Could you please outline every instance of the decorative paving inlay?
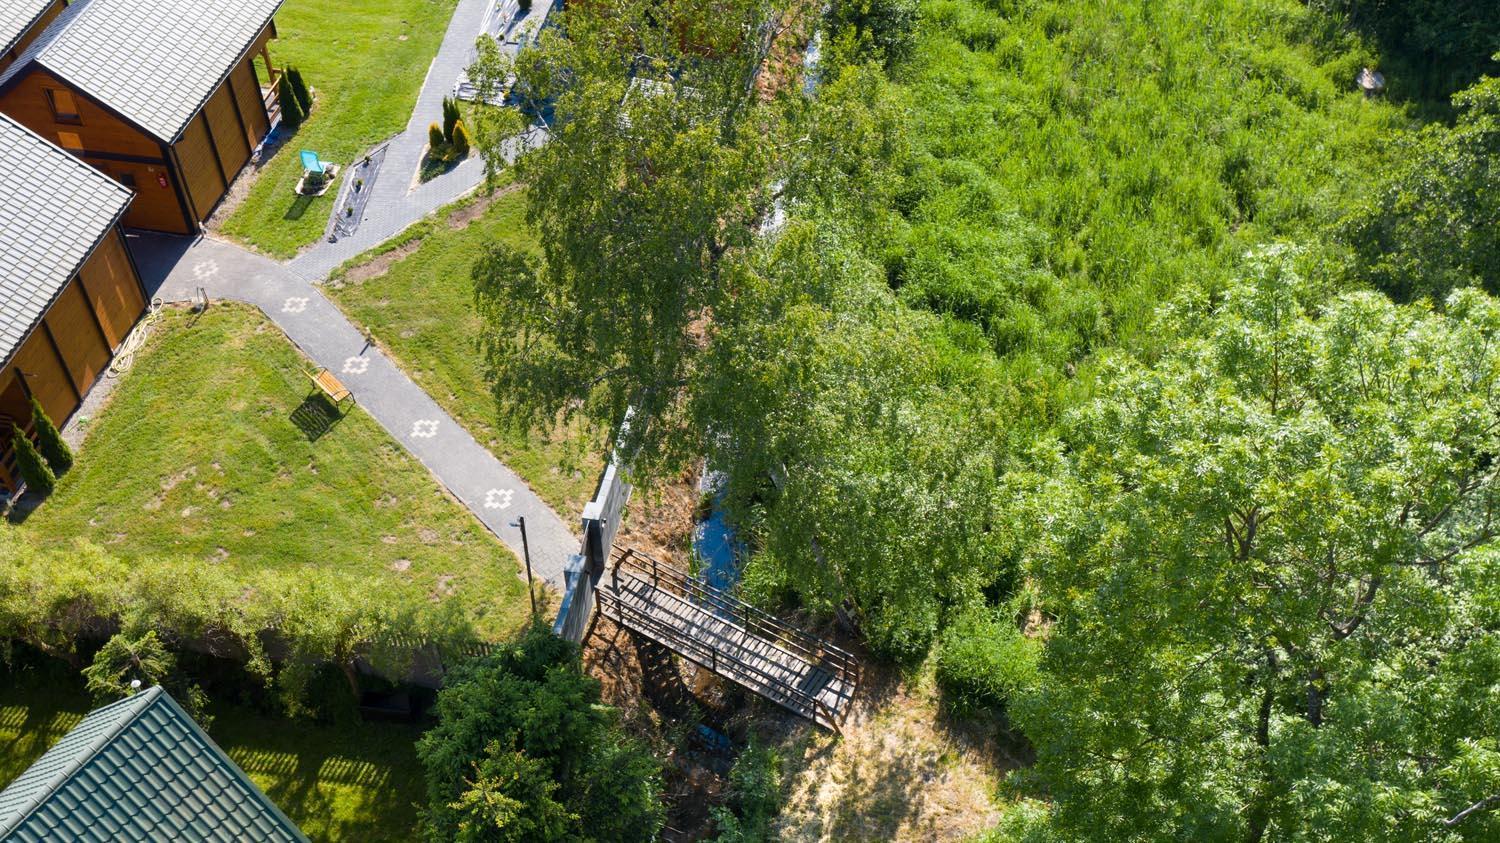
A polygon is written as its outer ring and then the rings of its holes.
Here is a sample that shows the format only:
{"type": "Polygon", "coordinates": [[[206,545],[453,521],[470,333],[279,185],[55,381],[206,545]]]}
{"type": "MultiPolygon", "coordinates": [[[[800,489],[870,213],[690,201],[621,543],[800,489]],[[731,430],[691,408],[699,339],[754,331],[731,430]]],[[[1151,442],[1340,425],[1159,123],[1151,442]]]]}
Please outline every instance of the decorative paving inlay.
{"type": "Polygon", "coordinates": [[[484,505],[486,509],[506,509],[511,505],[515,492],[511,489],[491,489],[485,494],[484,505]]]}
{"type": "Polygon", "coordinates": [[[370,362],[369,358],[360,356],[353,356],[345,359],[342,369],[342,373],[352,375],[361,375],[367,373],[369,369],[370,362]]]}
{"type": "Polygon", "coordinates": [[[290,297],[285,300],[282,308],[282,312],[292,314],[304,313],[310,301],[309,297],[290,297]]]}
{"type": "Polygon", "coordinates": [[[219,273],[220,267],[217,260],[209,259],[195,264],[192,269],[193,274],[198,281],[206,281],[219,273]]]}
{"type": "Polygon", "coordinates": [[[413,423],[411,434],[412,438],[433,438],[436,436],[440,421],[424,419],[413,423]]]}

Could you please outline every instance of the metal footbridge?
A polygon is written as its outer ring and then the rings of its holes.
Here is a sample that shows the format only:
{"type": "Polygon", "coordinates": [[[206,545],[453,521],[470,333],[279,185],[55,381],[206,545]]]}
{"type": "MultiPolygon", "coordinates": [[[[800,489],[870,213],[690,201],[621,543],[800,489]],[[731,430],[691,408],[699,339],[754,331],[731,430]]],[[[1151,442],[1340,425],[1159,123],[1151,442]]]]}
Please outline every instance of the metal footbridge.
{"type": "Polygon", "coordinates": [[[600,613],[615,623],[664,646],[681,657],[829,729],[838,731],[848,714],[860,677],[859,663],[848,652],[793,627],[730,594],[715,589],[673,565],[629,549],[614,548],[606,575],[598,582],[597,599],[600,613]]]}

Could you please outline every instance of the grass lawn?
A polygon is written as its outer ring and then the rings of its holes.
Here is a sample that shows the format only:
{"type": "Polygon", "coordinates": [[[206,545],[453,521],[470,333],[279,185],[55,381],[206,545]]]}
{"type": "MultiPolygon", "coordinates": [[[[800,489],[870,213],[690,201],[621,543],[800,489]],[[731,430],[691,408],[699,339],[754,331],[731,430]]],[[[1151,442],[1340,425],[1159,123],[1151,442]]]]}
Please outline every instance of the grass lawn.
{"type": "MultiPolygon", "coordinates": [[[[414,745],[421,732],[416,727],[367,723],[333,726],[269,717],[239,706],[214,704],[209,734],[272,800],[314,841],[407,841],[417,838],[416,804],[425,797],[414,745]]],[[[0,667],[0,787],[7,785],[95,707],[76,672],[43,667],[7,672],[0,667]]]]}
{"type": "Polygon", "coordinates": [[[337,304],[380,343],[426,391],[502,461],[518,472],[549,505],[566,517],[578,515],[591,495],[601,464],[599,447],[576,436],[554,435],[549,442],[501,428],[477,344],[484,326],[474,309],[472,269],[488,244],[502,241],[521,247],[535,242],[524,220],[524,193],[515,190],[493,199],[478,198],[421,225],[406,244],[338,274],[326,289],[337,304]]]}
{"type": "Polygon", "coordinates": [[[279,330],[252,308],[221,303],[200,317],[170,309],[105,410],[92,422],[75,467],[60,480],[56,492],[17,527],[41,537],[88,537],[126,559],[157,555],[245,571],[273,568],[295,575],[333,569],[359,578],[363,597],[376,600],[383,591],[434,601],[457,600],[482,635],[498,638],[519,628],[529,610],[517,558],[435,482],[434,478],[358,406],[337,419],[303,375],[309,365],[279,330]]]}
{"type": "MultiPolygon", "coordinates": [[[[299,197],[293,192],[301,173],[297,152],[302,149],[314,150],[327,160],[344,166],[378,142],[402,130],[410,118],[423,81],[445,33],[457,0],[288,0],[276,19],[280,39],[271,42],[272,61],[279,66],[297,66],[316,93],[312,116],[265,166],[245,200],[224,223],[222,231],[274,256],[288,258],[321,236],[331,213],[338,187],[319,198],[299,197]]],[[[409,174],[385,173],[384,178],[408,178],[409,174]]]]}

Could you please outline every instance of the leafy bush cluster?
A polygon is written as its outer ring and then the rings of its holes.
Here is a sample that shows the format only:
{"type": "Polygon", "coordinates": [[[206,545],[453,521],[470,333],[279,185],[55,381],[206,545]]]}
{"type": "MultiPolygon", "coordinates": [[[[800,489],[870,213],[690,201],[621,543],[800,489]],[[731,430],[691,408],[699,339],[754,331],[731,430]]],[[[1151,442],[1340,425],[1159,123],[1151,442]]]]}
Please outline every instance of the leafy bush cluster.
{"type": "Polygon", "coordinates": [[[1003,710],[1012,698],[1033,688],[1037,682],[1043,640],[1025,636],[1016,624],[1013,612],[1003,612],[984,606],[974,606],[963,610],[945,626],[938,652],[937,678],[947,692],[947,698],[957,713],[963,715],[1003,710]]]}
{"type": "Polygon", "coordinates": [[[659,765],[647,750],[621,730],[613,710],[600,704],[598,683],[581,671],[575,646],[535,627],[522,638],[450,673],[435,707],[439,723],[422,738],[418,748],[430,796],[423,815],[427,836],[431,841],[561,841],[566,840],[637,841],[654,839],[664,822],[659,765]]]}
{"type": "Polygon", "coordinates": [[[753,738],[736,760],[729,774],[728,806],[713,809],[712,814],[717,830],[716,843],[762,843],[773,839],[773,822],[782,808],[782,760],[775,748],[753,738]]]}
{"type": "MultiPolygon", "coordinates": [[[[191,647],[243,662],[249,671],[277,688],[290,711],[305,711],[308,685],[321,665],[334,664],[345,674],[351,694],[358,694],[356,661],[366,661],[387,675],[400,675],[410,663],[416,648],[429,646],[450,657],[472,645],[476,638],[458,611],[391,594],[372,594],[367,584],[327,573],[261,571],[249,580],[209,565],[186,564],[180,559],[150,558],[126,562],[87,542],[42,548],[12,529],[0,533],[0,640],[22,642],[83,669],[83,640],[122,635],[112,646],[129,648],[150,636],[171,651],[191,647]]],[[[120,672],[118,663],[99,675],[158,680],[171,671],[120,672]]]]}

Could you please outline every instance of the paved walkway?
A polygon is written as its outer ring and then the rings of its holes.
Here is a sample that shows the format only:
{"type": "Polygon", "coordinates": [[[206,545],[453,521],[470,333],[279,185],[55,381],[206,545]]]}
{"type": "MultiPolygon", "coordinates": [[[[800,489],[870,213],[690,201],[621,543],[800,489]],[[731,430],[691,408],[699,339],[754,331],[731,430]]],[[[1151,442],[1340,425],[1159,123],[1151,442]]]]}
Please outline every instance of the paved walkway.
{"type": "MultiPolygon", "coordinates": [[[[484,163],[476,153],[453,170],[426,183],[413,186],[428,139],[428,126],[441,118],[442,99],[451,94],[458,79],[477,56],[475,44],[482,31],[491,0],[460,0],[440,49],[429,70],[415,108],[405,131],[390,141],[363,219],[356,233],[331,244],[324,239],[287,264],[291,271],[305,280],[320,282],[345,262],[379,245],[428,215],[479,187],[484,181],[484,163]]],[[[524,140],[517,140],[505,152],[510,161],[519,151],[524,140]]],[[[534,128],[524,141],[534,141],[541,128],[534,128]]]]}
{"type": "Polygon", "coordinates": [[[519,528],[512,526],[518,516],[525,515],[534,573],[559,590],[564,589],[563,566],[579,550],[579,541],[567,524],[518,477],[477,441],[363,336],[318,288],[282,265],[222,241],[137,233],[129,238],[148,286],[165,301],[188,301],[201,286],[211,298],[244,301],[259,307],[315,364],[330,369],[350,389],[359,405],[415,456],[491,530],[520,557],[523,551],[519,528]]]}
{"type": "MultiPolygon", "coordinates": [[[[155,296],[172,303],[193,300],[201,287],[211,299],[242,301],[259,307],[315,364],[330,369],[349,388],[358,404],[415,456],[494,533],[519,556],[524,552],[516,517],[525,516],[534,573],[559,590],[564,588],[563,566],[579,551],[579,539],[561,518],[376,348],[315,285],[333,270],[484,183],[483,163],[476,155],[445,175],[412,189],[427,139],[427,126],[440,116],[442,99],[450,93],[463,70],[471,63],[491,0],[460,0],[406,130],[391,141],[358,232],[335,243],[322,242],[285,265],[211,237],[191,238],[145,233],[130,234],[130,244],[145,281],[155,296]]],[[[516,140],[505,153],[511,160],[535,134],[516,140]]]]}

